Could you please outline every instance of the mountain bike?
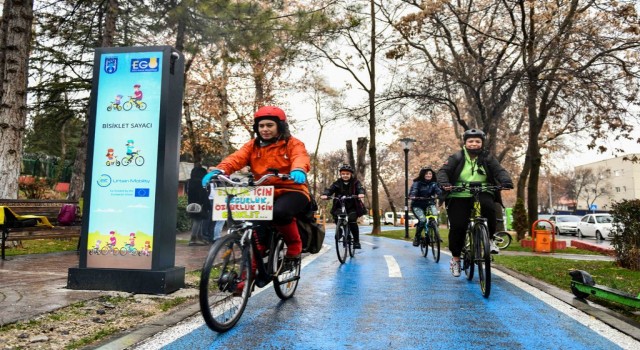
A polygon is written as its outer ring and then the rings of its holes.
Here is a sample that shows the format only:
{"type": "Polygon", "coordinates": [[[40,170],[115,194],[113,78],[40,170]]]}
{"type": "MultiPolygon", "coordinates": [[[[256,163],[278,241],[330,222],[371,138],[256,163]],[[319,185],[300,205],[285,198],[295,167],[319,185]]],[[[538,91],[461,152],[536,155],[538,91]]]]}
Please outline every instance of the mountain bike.
{"type": "Polygon", "coordinates": [[[340,205],[340,211],[337,218],[335,233],[335,240],[337,256],[340,263],[345,263],[347,256],[353,257],[355,252],[353,235],[348,226],[348,214],[346,210],[346,200],[351,199],[359,199],[358,195],[351,195],[349,196],[328,196],[327,199],[337,200],[340,205]]]}
{"type": "MultiPolygon", "coordinates": [[[[441,240],[438,226],[437,215],[431,212],[431,205],[428,205],[425,214],[427,220],[427,224],[425,226],[425,234],[421,237],[419,246],[420,246],[422,256],[427,258],[429,250],[431,250],[434,261],[438,263],[440,259],[440,246],[441,240]]],[[[435,200],[434,198],[416,197],[412,197],[412,200],[435,200]]]]}
{"type": "MultiPolygon", "coordinates": [[[[243,313],[254,286],[261,288],[272,282],[277,296],[283,300],[291,298],[295,292],[300,278],[301,263],[300,259],[286,259],[286,246],[282,234],[269,222],[262,223],[245,219],[234,219],[231,205],[226,205],[227,215],[228,234],[216,241],[210,249],[202,269],[199,290],[199,301],[202,315],[208,327],[217,332],[224,332],[234,327],[243,313]]],[[[255,182],[250,175],[247,181],[237,181],[223,175],[215,176],[214,181],[225,182],[229,186],[223,187],[226,194],[226,203],[230,203],[239,194],[247,193],[254,189],[261,188],[265,189],[274,187],[260,185],[269,178],[276,176],[284,180],[289,179],[288,175],[275,173],[265,175],[255,182]]]]}
{"type": "Polygon", "coordinates": [[[458,186],[452,186],[451,191],[460,192],[467,190],[472,194],[473,202],[473,207],[469,224],[465,236],[465,242],[461,254],[462,268],[468,281],[473,279],[475,266],[477,266],[481,292],[485,299],[489,297],[491,289],[491,259],[489,231],[486,218],[482,217],[479,195],[483,192],[502,190],[502,186],[487,185],[472,182],[458,186]]]}

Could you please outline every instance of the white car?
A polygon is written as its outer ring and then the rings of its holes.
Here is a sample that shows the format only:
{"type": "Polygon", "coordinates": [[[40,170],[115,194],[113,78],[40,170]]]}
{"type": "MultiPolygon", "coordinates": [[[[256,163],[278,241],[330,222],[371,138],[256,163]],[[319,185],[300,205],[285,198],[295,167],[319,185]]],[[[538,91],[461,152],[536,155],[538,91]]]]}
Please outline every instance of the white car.
{"type": "Polygon", "coordinates": [[[372,225],[373,223],[373,217],[368,215],[364,215],[359,218],[359,223],[363,225],[372,225]]]}
{"type": "Polygon", "coordinates": [[[583,216],[580,221],[577,225],[577,234],[579,238],[586,236],[595,236],[595,238],[599,240],[603,240],[608,237],[609,238],[613,238],[613,232],[612,228],[613,218],[610,214],[588,214],[583,216]]]}
{"type": "Polygon", "coordinates": [[[581,218],[580,216],[570,215],[551,215],[548,220],[552,222],[555,227],[555,231],[556,235],[566,234],[570,234],[576,237],[577,233],[577,226],[579,221],[580,223],[581,218]]]}

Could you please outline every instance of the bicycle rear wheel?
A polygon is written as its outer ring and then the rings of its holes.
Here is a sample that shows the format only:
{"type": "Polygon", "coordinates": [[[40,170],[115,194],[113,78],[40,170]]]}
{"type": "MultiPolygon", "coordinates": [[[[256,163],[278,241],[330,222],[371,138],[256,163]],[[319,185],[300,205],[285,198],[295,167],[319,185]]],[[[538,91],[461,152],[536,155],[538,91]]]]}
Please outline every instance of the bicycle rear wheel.
{"type": "Polygon", "coordinates": [[[199,300],[202,315],[208,327],[217,332],[225,332],[232,328],[239,320],[245,308],[250,295],[253,277],[251,271],[251,245],[245,245],[244,250],[240,243],[240,237],[233,233],[218,240],[210,249],[203,266],[200,282],[199,300]]]}
{"type": "Polygon", "coordinates": [[[512,241],[512,235],[505,231],[499,231],[501,232],[496,232],[494,236],[494,241],[496,245],[500,250],[505,249],[509,247],[512,241]]]}
{"type": "Polygon", "coordinates": [[[474,249],[472,248],[473,244],[473,240],[472,233],[469,228],[466,232],[465,241],[461,254],[462,265],[462,269],[464,272],[466,277],[469,281],[473,279],[474,271],[475,267],[474,262],[474,249]]]}
{"type": "Polygon", "coordinates": [[[482,294],[485,298],[489,298],[491,287],[491,258],[488,228],[483,224],[477,224],[474,228],[474,232],[476,240],[475,249],[475,260],[478,267],[478,273],[482,294]]]}
{"type": "Polygon", "coordinates": [[[337,255],[340,262],[343,263],[346,261],[347,253],[347,245],[346,238],[349,233],[348,227],[345,225],[340,225],[336,227],[336,236],[335,238],[337,255]]]}
{"type": "Polygon", "coordinates": [[[273,256],[271,260],[273,264],[273,270],[275,274],[273,278],[273,284],[276,295],[281,299],[284,300],[291,298],[295,293],[299,281],[300,269],[300,260],[292,261],[285,261],[286,247],[284,242],[281,236],[279,236],[275,245],[273,256]]]}
{"type": "Polygon", "coordinates": [[[433,224],[429,224],[428,227],[426,236],[429,237],[429,245],[432,251],[432,256],[435,262],[438,263],[440,259],[440,236],[437,227],[433,224]]]}

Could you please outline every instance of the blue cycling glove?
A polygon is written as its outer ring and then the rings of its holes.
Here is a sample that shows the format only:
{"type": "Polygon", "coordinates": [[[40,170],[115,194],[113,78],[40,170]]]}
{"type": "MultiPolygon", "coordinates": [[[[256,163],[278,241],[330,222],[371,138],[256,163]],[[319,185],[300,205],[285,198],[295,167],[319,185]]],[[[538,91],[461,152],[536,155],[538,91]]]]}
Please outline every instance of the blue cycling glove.
{"type": "Polygon", "coordinates": [[[212,178],[223,173],[221,170],[212,170],[212,171],[208,173],[203,177],[202,181],[202,185],[203,187],[207,187],[208,184],[212,178]]]}
{"type": "Polygon", "coordinates": [[[290,177],[295,183],[300,184],[305,183],[306,179],[306,175],[303,171],[299,170],[294,170],[290,172],[290,177]]]}

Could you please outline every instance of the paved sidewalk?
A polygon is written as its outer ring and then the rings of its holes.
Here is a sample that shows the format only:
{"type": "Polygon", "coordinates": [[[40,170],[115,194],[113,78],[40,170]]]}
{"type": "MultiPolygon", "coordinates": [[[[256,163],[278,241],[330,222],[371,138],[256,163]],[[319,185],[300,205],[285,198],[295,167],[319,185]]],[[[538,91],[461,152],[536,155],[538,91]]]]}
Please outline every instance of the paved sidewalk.
{"type": "MultiPolygon", "coordinates": [[[[68,270],[71,267],[77,267],[79,263],[79,255],[75,252],[60,253],[29,255],[9,257],[4,261],[0,260],[0,326],[5,324],[27,319],[31,319],[41,314],[52,311],[79,301],[88,300],[100,296],[103,291],[66,290],[68,270]]],[[[176,248],[175,266],[184,266],[187,272],[200,269],[210,246],[189,246],[185,243],[177,243],[176,248]]],[[[182,233],[177,235],[177,240],[189,240],[189,233],[182,233]]]]}
{"type": "MultiPolygon", "coordinates": [[[[74,252],[57,253],[10,257],[5,261],[0,261],[0,321],[0,325],[33,318],[37,316],[69,305],[75,302],[92,299],[101,295],[103,291],[87,291],[66,289],[68,268],[78,266],[79,256],[74,252]]],[[[195,246],[191,247],[186,244],[189,238],[189,233],[177,234],[177,239],[185,242],[176,244],[176,266],[184,266],[187,272],[200,269],[210,246],[195,246]]],[[[511,252],[507,250],[500,253],[506,255],[529,255],[552,256],[560,258],[580,260],[613,260],[612,257],[596,255],[582,255],[557,253],[547,254],[543,253],[511,252]]]]}

